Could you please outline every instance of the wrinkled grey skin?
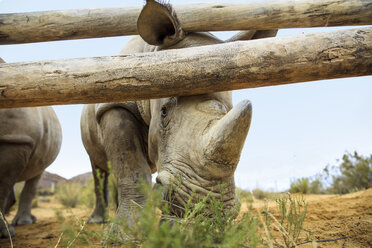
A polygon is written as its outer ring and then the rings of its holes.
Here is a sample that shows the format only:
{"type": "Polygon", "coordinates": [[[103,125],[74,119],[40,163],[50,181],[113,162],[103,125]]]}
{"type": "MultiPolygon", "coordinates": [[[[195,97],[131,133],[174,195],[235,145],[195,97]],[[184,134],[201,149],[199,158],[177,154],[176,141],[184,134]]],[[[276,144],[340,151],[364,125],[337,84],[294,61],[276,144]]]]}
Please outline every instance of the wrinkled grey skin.
{"type": "MultiPolygon", "coordinates": [[[[128,215],[131,200],[142,205],[146,199],[136,186],[142,180],[149,184],[151,183],[151,173],[157,171],[157,184],[162,184],[165,195],[173,184],[173,214],[182,215],[183,209],[176,206],[184,206],[193,191],[201,198],[210,194],[220,199],[221,183],[226,187],[222,200],[226,209],[235,212],[238,201],[235,195],[234,174],[250,124],[252,108],[249,101],[243,101],[233,108],[230,91],[208,94],[165,98],[142,101],[88,105],[84,107],[81,118],[81,126],[82,140],[90,158],[96,185],[96,207],[88,222],[93,223],[104,223],[105,207],[107,203],[107,161],[110,161],[117,182],[119,203],[116,215],[117,220],[128,215]],[[105,179],[103,195],[98,192],[97,172],[105,179]]],[[[138,20],[139,36],[134,37],[122,50],[120,54],[157,51],[223,43],[210,33],[184,33],[174,12],[169,5],[160,5],[153,1],[148,1],[138,20]]]]}
{"type": "MultiPolygon", "coordinates": [[[[42,173],[55,159],[60,149],[62,138],[62,133],[60,124],[54,111],[51,107],[39,107],[35,108],[0,109],[0,211],[5,214],[15,202],[13,187],[16,182],[26,181],[20,197],[19,207],[16,215],[11,225],[16,225],[31,224],[36,222],[36,218],[31,213],[31,204],[36,192],[38,182],[42,173]]],[[[0,238],[10,237],[3,221],[0,221],[0,238]]],[[[15,235],[14,228],[9,226],[11,236],[15,235]]]]}

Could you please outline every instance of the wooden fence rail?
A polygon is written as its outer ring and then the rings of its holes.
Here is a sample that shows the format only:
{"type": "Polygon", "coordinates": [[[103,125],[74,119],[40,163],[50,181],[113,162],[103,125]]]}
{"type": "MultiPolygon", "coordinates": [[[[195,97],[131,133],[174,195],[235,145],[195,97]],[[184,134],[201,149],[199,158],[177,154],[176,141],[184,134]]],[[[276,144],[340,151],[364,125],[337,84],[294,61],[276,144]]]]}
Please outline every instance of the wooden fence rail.
{"type": "MultiPolygon", "coordinates": [[[[208,31],[243,30],[262,30],[282,28],[296,28],[355,25],[372,25],[372,7],[371,0],[298,0],[294,1],[286,0],[279,0],[270,2],[212,3],[178,5],[174,6],[185,31],[193,32],[208,31]]],[[[137,34],[136,22],[142,7],[126,8],[80,9],[74,10],[52,11],[6,14],[0,14],[0,44],[11,44],[89,38],[105,37],[137,34]]]]}
{"type": "Polygon", "coordinates": [[[234,42],[217,45],[171,50],[150,53],[116,56],[19,63],[0,64],[0,107],[18,107],[63,104],[109,102],[166,97],[180,95],[185,95],[277,85],[325,79],[368,75],[372,75],[372,28],[357,29],[273,38],[258,40],[234,42]]]}

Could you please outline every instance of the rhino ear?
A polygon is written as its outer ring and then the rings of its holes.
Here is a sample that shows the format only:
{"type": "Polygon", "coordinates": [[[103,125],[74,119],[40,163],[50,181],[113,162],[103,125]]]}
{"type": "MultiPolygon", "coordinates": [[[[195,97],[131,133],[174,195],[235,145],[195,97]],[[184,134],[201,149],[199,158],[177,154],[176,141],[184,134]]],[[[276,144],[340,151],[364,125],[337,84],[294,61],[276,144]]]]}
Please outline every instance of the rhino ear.
{"type": "Polygon", "coordinates": [[[146,4],[142,10],[137,21],[137,29],[139,34],[142,38],[146,42],[151,45],[162,46],[170,46],[175,44],[184,38],[185,35],[183,30],[177,17],[175,12],[170,4],[153,0],[146,0],[146,4]]]}

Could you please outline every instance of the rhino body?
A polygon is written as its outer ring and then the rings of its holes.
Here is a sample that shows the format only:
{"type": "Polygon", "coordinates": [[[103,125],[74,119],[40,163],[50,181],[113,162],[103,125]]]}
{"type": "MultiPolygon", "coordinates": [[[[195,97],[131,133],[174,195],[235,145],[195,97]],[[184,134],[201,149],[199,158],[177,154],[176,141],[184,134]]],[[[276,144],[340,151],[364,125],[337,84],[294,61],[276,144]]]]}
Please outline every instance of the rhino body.
{"type": "MultiPolygon", "coordinates": [[[[162,185],[166,196],[170,186],[174,185],[171,205],[173,214],[182,215],[182,209],[193,192],[201,198],[209,194],[220,199],[221,183],[226,187],[223,200],[226,210],[235,211],[238,202],[235,193],[234,174],[250,125],[252,108],[250,101],[243,101],[233,108],[231,92],[219,92],[217,93],[117,103],[109,103],[86,105],[83,110],[81,118],[81,130],[83,143],[89,155],[95,179],[96,195],[96,207],[88,222],[93,223],[104,222],[105,210],[107,203],[107,161],[110,161],[117,182],[119,203],[116,215],[118,219],[128,216],[131,200],[143,205],[145,198],[136,185],[143,180],[151,185],[151,173],[158,171],[156,182],[162,185]],[[104,179],[103,195],[99,189],[98,174],[104,179]]],[[[138,19],[138,30],[140,35],[133,38],[122,50],[120,54],[128,54],[146,52],[154,52],[166,49],[172,49],[219,44],[223,42],[209,33],[184,33],[176,16],[170,5],[159,4],[155,1],[148,0],[138,19]]],[[[254,32],[250,31],[249,39],[254,38],[254,32]]],[[[275,35],[276,31],[266,35],[266,37],[275,35]]]]}
{"type": "MultiPolygon", "coordinates": [[[[26,181],[21,194],[17,213],[12,223],[14,225],[31,224],[36,222],[36,218],[31,213],[31,204],[36,192],[38,182],[42,173],[55,159],[60,149],[62,138],[62,133],[59,121],[52,107],[37,107],[33,108],[0,109],[0,210],[4,215],[15,202],[13,187],[16,182],[26,181]]],[[[9,237],[8,232],[3,221],[0,221],[0,237],[9,237]]],[[[9,226],[11,237],[15,234],[13,226],[9,226]]]]}

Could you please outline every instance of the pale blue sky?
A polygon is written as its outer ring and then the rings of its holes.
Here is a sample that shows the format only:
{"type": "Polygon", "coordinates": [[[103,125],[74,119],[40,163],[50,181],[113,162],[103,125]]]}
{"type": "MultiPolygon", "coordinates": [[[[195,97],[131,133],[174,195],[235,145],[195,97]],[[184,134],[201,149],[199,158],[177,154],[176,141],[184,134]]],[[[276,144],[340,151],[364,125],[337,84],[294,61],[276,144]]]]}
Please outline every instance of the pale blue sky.
{"type": "MultiPolygon", "coordinates": [[[[305,176],[310,176],[318,172],[326,165],[336,163],[336,159],[341,157],[345,151],[357,151],[366,155],[372,153],[372,76],[320,81],[280,86],[241,90],[232,92],[234,104],[244,99],[250,99],[253,104],[253,118],[251,128],[235,175],[237,186],[244,188],[254,188],[258,186],[262,188],[283,190],[289,186],[290,179],[305,176]]],[[[117,55],[130,37],[107,38],[0,46],[0,56],[7,62],[31,61],[52,59],[117,55]]],[[[61,151],[57,159],[47,170],[61,175],[68,178],[91,170],[88,157],[81,143],[79,123],[82,105],[54,106],[62,125],[64,138],[61,151]]],[[[65,0],[61,1],[41,0],[0,0],[0,13],[65,9],[109,7],[139,6],[143,4],[142,0],[134,1],[104,0],[65,0]]],[[[280,30],[277,36],[333,30],[336,28],[316,28],[314,29],[302,29],[280,30]]],[[[232,36],[231,31],[216,34],[224,39],[232,36]]],[[[172,0],[171,3],[184,3],[184,1],[172,0]]],[[[205,0],[186,2],[207,2],[205,0]]]]}

